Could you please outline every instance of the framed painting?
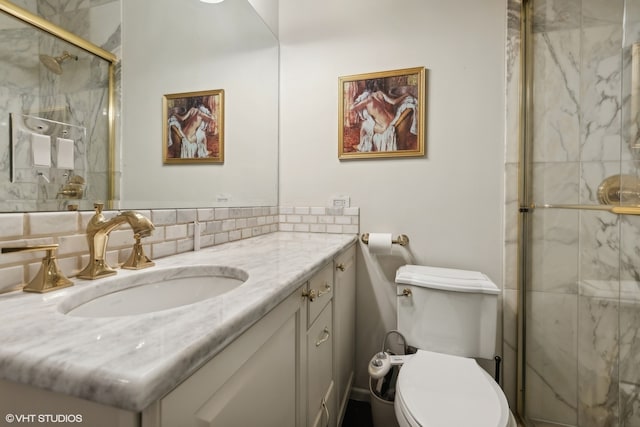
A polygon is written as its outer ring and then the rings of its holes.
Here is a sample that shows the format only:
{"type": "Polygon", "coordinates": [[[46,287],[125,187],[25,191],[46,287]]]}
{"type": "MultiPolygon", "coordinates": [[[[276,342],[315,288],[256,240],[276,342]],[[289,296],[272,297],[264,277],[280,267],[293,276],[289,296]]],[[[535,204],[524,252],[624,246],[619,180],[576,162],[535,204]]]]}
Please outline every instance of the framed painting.
{"type": "Polygon", "coordinates": [[[224,89],[163,95],[163,164],[192,163],[224,163],[224,89]]]}
{"type": "Polygon", "coordinates": [[[350,159],[424,156],[425,150],[424,132],[426,71],[424,67],[412,68],[339,77],[339,138],[338,155],[339,159],[350,159]]]}

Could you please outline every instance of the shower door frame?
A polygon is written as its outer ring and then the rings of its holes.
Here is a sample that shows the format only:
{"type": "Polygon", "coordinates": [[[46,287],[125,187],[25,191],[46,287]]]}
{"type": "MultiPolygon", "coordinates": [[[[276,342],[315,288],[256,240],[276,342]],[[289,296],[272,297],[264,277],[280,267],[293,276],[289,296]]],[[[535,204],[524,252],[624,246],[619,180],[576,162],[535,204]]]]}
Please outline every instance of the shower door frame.
{"type": "Polygon", "coordinates": [[[527,322],[527,285],[531,268],[531,259],[528,246],[532,232],[531,215],[535,209],[574,209],[582,211],[606,211],[619,215],[640,215],[640,206],[577,204],[550,204],[536,205],[532,199],[533,186],[532,171],[533,125],[533,51],[532,32],[533,0],[521,0],[520,13],[520,35],[519,58],[520,71],[518,93],[519,91],[518,120],[518,184],[517,188],[518,208],[517,273],[517,354],[516,377],[516,405],[515,412],[519,425],[527,426],[525,415],[526,380],[525,369],[527,322]]]}

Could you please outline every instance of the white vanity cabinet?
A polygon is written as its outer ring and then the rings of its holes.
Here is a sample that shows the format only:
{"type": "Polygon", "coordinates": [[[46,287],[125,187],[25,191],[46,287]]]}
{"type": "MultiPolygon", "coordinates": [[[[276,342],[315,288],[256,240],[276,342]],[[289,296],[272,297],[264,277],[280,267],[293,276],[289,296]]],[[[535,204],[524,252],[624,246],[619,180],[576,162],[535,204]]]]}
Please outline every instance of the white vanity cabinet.
{"type": "Polygon", "coordinates": [[[307,309],[301,297],[303,290],[302,286],[230,344],[221,352],[163,398],[145,410],[142,417],[142,427],[186,427],[223,426],[227,427],[268,426],[296,427],[301,425],[302,391],[304,387],[300,347],[305,341],[306,333],[307,309]]]}
{"type": "Polygon", "coordinates": [[[355,264],[356,250],[354,244],[336,257],[333,262],[327,265],[309,281],[309,294],[321,295],[312,301],[309,297],[309,329],[307,334],[308,420],[307,425],[311,427],[340,426],[346,409],[354,376],[355,342],[355,264]],[[321,310],[320,315],[314,315],[321,310]]]}
{"type": "Polygon", "coordinates": [[[333,357],[334,339],[333,305],[334,285],[333,264],[329,263],[311,278],[308,283],[308,290],[305,294],[308,302],[308,325],[306,350],[307,354],[306,370],[307,374],[307,426],[319,427],[336,426],[335,409],[336,405],[335,397],[333,357]]]}
{"type": "Polygon", "coordinates": [[[354,378],[355,360],[356,288],[356,250],[354,244],[335,258],[334,263],[334,305],[333,303],[335,329],[334,340],[334,361],[335,369],[334,373],[338,419],[336,424],[340,426],[345,412],[354,378]]]}
{"type": "MultiPolygon", "coordinates": [[[[201,427],[205,426],[238,427],[338,427],[341,423],[353,378],[355,327],[355,245],[351,244],[287,297],[231,342],[221,344],[225,347],[210,360],[202,365],[185,380],[141,412],[129,411],[29,386],[0,380],[0,409],[16,414],[49,413],[81,414],[84,422],[94,426],[125,427],[201,427]]],[[[168,370],[193,365],[194,361],[186,359],[173,362],[168,370]]]]}

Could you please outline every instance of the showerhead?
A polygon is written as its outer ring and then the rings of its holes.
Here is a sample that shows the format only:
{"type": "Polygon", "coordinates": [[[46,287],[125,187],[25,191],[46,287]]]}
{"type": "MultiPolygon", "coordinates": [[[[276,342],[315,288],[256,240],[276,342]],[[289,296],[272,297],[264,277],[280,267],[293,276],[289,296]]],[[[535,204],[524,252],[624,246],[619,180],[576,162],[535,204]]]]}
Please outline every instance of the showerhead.
{"type": "Polygon", "coordinates": [[[54,57],[47,55],[42,54],[38,56],[40,60],[45,67],[51,71],[56,74],[61,75],[63,71],[61,65],[65,60],[71,59],[78,60],[78,56],[70,54],[68,51],[63,51],[62,56],[54,57]]]}

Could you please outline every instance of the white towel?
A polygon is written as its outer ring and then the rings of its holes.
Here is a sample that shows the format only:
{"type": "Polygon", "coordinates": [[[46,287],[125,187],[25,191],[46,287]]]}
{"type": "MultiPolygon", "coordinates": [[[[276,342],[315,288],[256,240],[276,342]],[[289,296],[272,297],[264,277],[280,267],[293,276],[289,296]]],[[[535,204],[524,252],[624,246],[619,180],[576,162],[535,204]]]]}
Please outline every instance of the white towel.
{"type": "Polygon", "coordinates": [[[74,169],[74,141],[70,139],[61,138],[57,138],[57,158],[56,167],[60,169],[74,169]]]}
{"type": "Polygon", "coordinates": [[[33,163],[34,166],[45,167],[51,167],[51,140],[49,136],[40,134],[32,133],[31,136],[31,143],[33,163]]]}

